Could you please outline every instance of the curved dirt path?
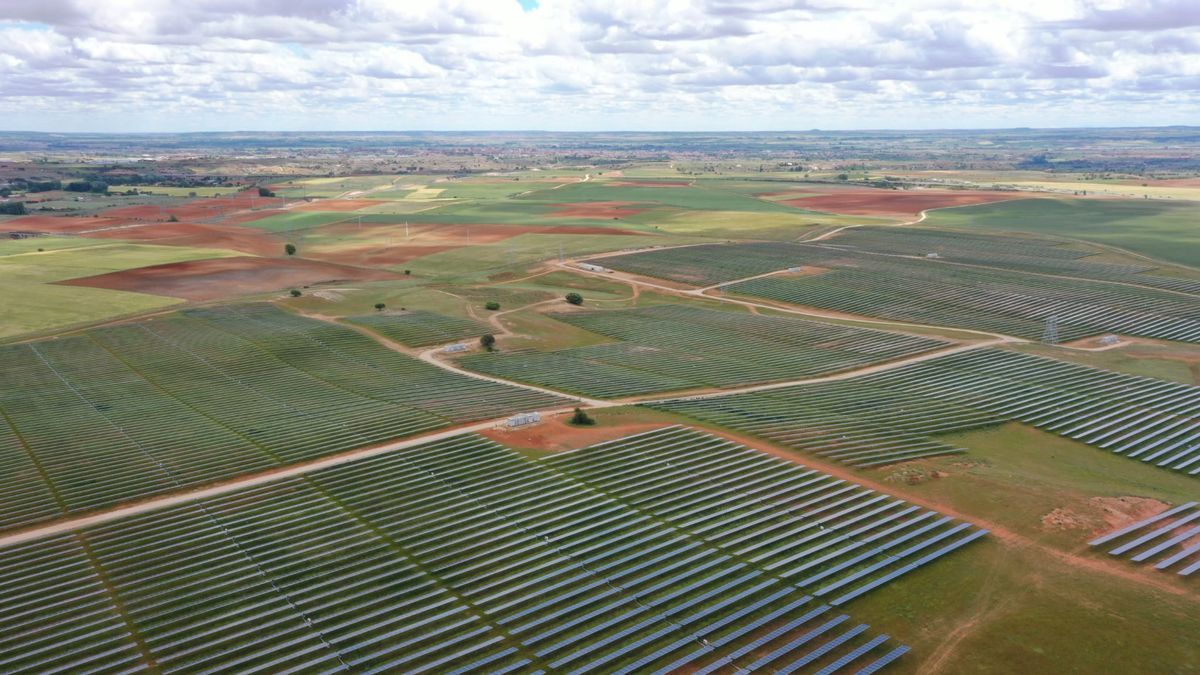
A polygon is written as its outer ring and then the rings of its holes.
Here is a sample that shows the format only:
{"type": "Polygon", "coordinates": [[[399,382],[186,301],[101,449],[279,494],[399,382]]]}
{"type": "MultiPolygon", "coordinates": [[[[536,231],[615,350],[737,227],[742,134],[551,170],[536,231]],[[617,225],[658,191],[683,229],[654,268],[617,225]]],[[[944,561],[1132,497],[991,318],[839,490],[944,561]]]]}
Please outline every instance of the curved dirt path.
{"type": "Polygon", "coordinates": [[[969,333],[984,336],[989,339],[1002,339],[1007,342],[1020,343],[1029,341],[1018,337],[974,329],[867,318],[861,318],[844,314],[794,306],[782,306],[727,297],[720,295],[710,295],[705,291],[751,279],[765,277],[786,272],[779,270],[751,277],[724,282],[715,286],[700,288],[680,289],[646,280],[637,276],[618,272],[605,273],[586,270],[572,265],[573,261],[569,260],[557,265],[561,268],[574,273],[591,275],[612,280],[621,280],[663,292],[688,297],[700,297],[705,299],[741,305],[750,308],[764,309],[810,317],[905,328],[937,329],[960,333],[969,333]]]}

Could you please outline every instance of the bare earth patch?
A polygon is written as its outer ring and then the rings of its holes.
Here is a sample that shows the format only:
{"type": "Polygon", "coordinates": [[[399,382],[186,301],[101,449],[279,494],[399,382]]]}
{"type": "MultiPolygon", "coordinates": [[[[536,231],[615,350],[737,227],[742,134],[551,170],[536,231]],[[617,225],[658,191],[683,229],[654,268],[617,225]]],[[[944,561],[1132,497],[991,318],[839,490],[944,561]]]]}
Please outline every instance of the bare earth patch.
{"type": "Polygon", "coordinates": [[[393,273],[296,258],[267,258],[246,256],[192,261],[151,266],[58,282],[62,284],[162,295],[196,301],[215,300],[322,283],[345,281],[368,281],[402,278],[393,273]]]}
{"type": "Polygon", "coordinates": [[[548,214],[553,217],[572,218],[586,218],[609,219],[625,217],[638,214],[646,209],[633,206],[633,202],[613,201],[597,201],[595,202],[565,203],[556,205],[558,209],[548,214]]]}
{"type": "Polygon", "coordinates": [[[1072,508],[1068,506],[1056,508],[1041,518],[1043,527],[1049,530],[1087,530],[1096,535],[1112,531],[1157,514],[1169,508],[1168,504],[1154,499],[1129,496],[1120,497],[1092,497],[1081,506],[1072,508]]]}
{"type": "Polygon", "coordinates": [[[672,425],[665,423],[634,423],[614,425],[610,424],[582,427],[568,424],[569,415],[564,414],[545,419],[538,424],[516,429],[495,428],[480,433],[498,442],[514,447],[532,449],[549,452],[559,452],[576,449],[672,425]]]}
{"type": "Polygon", "coordinates": [[[283,251],[284,240],[281,236],[261,229],[240,227],[234,225],[220,224],[154,222],[134,226],[118,227],[88,233],[83,236],[91,238],[107,238],[139,241],[151,244],[226,249],[257,255],[276,255],[283,251]]]}

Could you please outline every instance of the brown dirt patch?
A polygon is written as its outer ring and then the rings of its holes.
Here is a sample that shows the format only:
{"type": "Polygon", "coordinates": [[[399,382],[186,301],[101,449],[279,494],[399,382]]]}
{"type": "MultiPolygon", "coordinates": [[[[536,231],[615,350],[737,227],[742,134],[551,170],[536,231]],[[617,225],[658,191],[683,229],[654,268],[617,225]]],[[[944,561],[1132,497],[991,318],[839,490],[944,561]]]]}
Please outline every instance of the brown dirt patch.
{"type": "Polygon", "coordinates": [[[894,190],[872,189],[845,189],[803,198],[782,200],[778,202],[798,208],[850,215],[917,215],[923,210],[980,204],[1029,197],[1020,193],[955,190],[894,190]]]}
{"type": "Polygon", "coordinates": [[[306,211],[349,212],[382,204],[387,204],[388,200],[358,199],[322,199],[295,206],[291,209],[297,211],[306,211]]]}
{"type": "Polygon", "coordinates": [[[1158,500],[1147,498],[1127,496],[1113,498],[1107,497],[1093,497],[1088,502],[1100,510],[1107,531],[1117,529],[1150,517],[1168,509],[1170,505],[1158,500]]]}
{"type": "Polygon", "coordinates": [[[84,234],[89,238],[102,238],[140,241],[152,244],[224,249],[259,255],[273,256],[281,253],[285,242],[279,235],[255,228],[247,228],[223,224],[179,223],[154,223],[115,228],[84,234]]]}
{"type": "Polygon", "coordinates": [[[29,216],[24,216],[11,220],[0,222],[0,232],[28,231],[60,234],[76,234],[82,232],[101,228],[118,226],[128,222],[122,219],[106,217],[95,218],[89,217],[29,216]]]}
{"type": "Polygon", "coordinates": [[[670,426],[670,423],[633,423],[614,425],[601,425],[586,427],[579,427],[568,424],[569,414],[560,414],[528,427],[510,430],[502,428],[496,428],[481,432],[484,436],[513,447],[533,449],[550,452],[560,452],[585,447],[639,433],[670,426]]]}
{"type": "Polygon", "coordinates": [[[1120,497],[1094,497],[1074,506],[1065,506],[1056,508],[1042,517],[1042,526],[1049,530],[1086,530],[1095,535],[1103,534],[1145,519],[1169,508],[1168,504],[1154,499],[1129,496],[1120,497]]]}
{"type": "Polygon", "coordinates": [[[595,202],[565,203],[555,205],[557,209],[549,214],[553,217],[574,218],[586,218],[609,219],[631,216],[640,213],[646,209],[633,206],[633,202],[613,201],[597,201],[595,202]]]}
{"type": "Polygon", "coordinates": [[[163,264],[59,282],[65,285],[85,286],[168,296],[197,301],[215,300],[322,283],[395,279],[401,276],[389,272],[364,269],[300,258],[269,258],[246,256],[163,264]]]}

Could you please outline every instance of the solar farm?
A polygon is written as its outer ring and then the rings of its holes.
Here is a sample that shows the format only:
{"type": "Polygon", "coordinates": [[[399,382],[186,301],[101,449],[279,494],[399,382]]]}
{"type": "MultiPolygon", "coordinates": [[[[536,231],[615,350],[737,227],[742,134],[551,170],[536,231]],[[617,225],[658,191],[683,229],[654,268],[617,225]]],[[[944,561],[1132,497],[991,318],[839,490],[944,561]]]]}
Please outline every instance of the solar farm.
{"type": "Polygon", "coordinates": [[[982,349],[951,355],[845,381],[718,397],[672,400],[650,404],[751,433],[806,451],[855,465],[871,466],[925,456],[955,453],[961,450],[938,441],[935,436],[1015,420],[1133,459],[1193,475],[1200,475],[1200,387],[1120,374],[1008,351],[982,349]]]}
{"type": "Polygon", "coordinates": [[[488,440],[468,435],[134,518],[4,551],[0,558],[0,663],[7,672],[152,668],[166,672],[210,670],[400,670],[414,672],[651,671],[719,672],[734,668],[831,673],[846,667],[869,673],[905,653],[905,647],[842,611],[842,606],[987,535],[977,527],[703,433],[670,427],[538,462],[488,440]],[[682,481],[696,488],[681,494],[667,488],[682,481]]]}
{"type": "Polygon", "coordinates": [[[345,320],[349,323],[364,326],[392,340],[409,347],[418,347],[441,344],[457,340],[476,338],[488,331],[487,327],[477,321],[418,310],[394,314],[378,314],[350,317],[345,320]]]}
{"type": "Polygon", "coordinates": [[[787,244],[686,247],[603,258],[605,264],[613,269],[703,286],[719,285],[726,292],[789,304],[892,320],[985,331],[1036,340],[1043,335],[1048,318],[1055,317],[1060,341],[1070,341],[1106,332],[1195,343],[1200,341],[1200,313],[1196,295],[1130,285],[952,264],[938,260],[869,254],[833,246],[829,244],[787,244]],[[760,276],[806,265],[817,269],[815,274],[760,276]]]}
{"type": "Polygon", "coordinates": [[[390,350],[348,328],[296,316],[265,304],[234,308],[190,310],[168,318],[88,331],[81,336],[0,348],[0,405],[5,488],[0,499],[0,526],[24,525],[68,513],[97,509],[128,500],[401,438],[462,422],[566,405],[565,399],[452,374],[390,350]],[[45,406],[53,406],[54,416],[44,415],[45,406]]]}
{"type": "Polygon", "coordinates": [[[638,309],[550,315],[555,319],[617,341],[547,352],[481,354],[462,359],[461,364],[479,372],[591,396],[614,398],[676,390],[724,387],[802,378],[848,370],[913,355],[950,345],[937,339],[818,322],[792,317],[754,315],[676,305],[661,305],[638,309]]]}
{"type": "MultiPolygon", "coordinates": [[[[1200,673],[1200,271],[1038,225],[989,230],[961,213],[1035,213],[1039,197],[971,187],[979,172],[780,170],[781,143],[748,170],[716,134],[672,161],[630,159],[624,145],[580,167],[563,161],[609,139],[553,147],[553,161],[523,154],[545,141],[522,137],[497,147],[472,134],[442,158],[408,137],[377,164],[348,176],[356,150],[318,174],[281,157],[236,186],[138,185],[73,213],[18,216],[0,222],[0,284],[18,301],[0,308],[0,673],[94,673],[811,674],[1200,673]]],[[[1050,212],[1122,215],[1154,212],[1158,204],[1057,195],[1050,212]]],[[[656,153],[654,135],[623,140],[656,153]]],[[[1174,225],[1186,212],[1182,198],[1167,210],[1174,225]]]]}

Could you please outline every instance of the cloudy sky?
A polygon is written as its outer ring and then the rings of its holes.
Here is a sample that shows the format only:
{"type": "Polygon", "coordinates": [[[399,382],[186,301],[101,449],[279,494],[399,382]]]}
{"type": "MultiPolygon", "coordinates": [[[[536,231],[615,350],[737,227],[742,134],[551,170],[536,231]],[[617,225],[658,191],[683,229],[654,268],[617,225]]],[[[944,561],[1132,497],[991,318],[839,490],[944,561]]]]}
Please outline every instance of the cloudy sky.
{"type": "Polygon", "coordinates": [[[0,129],[94,131],[398,129],[727,130],[1146,125],[1200,123],[1200,0],[573,0],[0,0],[0,129]]]}

